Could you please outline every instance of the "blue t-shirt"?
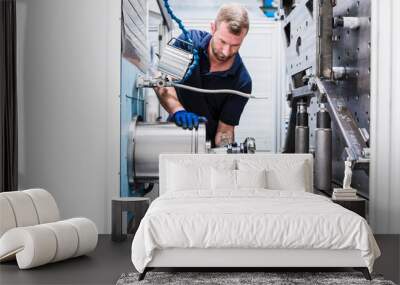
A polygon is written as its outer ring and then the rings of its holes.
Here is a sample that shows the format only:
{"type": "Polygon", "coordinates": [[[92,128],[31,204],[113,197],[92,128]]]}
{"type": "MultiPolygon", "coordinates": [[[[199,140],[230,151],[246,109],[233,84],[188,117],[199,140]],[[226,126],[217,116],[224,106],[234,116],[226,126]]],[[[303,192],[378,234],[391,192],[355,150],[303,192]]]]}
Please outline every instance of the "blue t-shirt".
{"type": "MultiPolygon", "coordinates": [[[[212,35],[204,31],[194,30],[189,30],[190,34],[193,41],[194,47],[198,49],[200,59],[199,64],[193,71],[192,75],[183,84],[205,89],[229,89],[236,90],[250,94],[252,90],[252,82],[249,74],[241,59],[240,55],[236,54],[232,65],[227,71],[210,72],[210,63],[208,55],[208,47],[212,35]]],[[[208,121],[206,125],[206,134],[207,140],[211,140],[213,147],[219,121],[234,126],[239,124],[240,117],[249,98],[231,94],[210,94],[195,92],[183,89],[176,88],[178,98],[180,102],[187,111],[192,112],[200,116],[205,116],[208,121]]],[[[174,45],[183,49],[187,49],[187,45],[179,41],[175,41],[174,45]]],[[[178,39],[185,40],[184,34],[181,34],[178,39]]]]}

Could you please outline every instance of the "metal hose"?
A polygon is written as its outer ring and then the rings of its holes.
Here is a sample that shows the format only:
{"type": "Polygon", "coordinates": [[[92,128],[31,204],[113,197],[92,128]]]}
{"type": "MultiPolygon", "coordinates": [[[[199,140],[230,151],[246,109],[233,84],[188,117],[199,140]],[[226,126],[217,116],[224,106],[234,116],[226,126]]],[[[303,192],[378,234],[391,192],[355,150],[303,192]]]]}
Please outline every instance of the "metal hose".
{"type": "Polygon", "coordinates": [[[177,88],[185,89],[196,92],[205,93],[217,93],[232,94],[240,96],[247,98],[258,99],[268,99],[268,97],[256,97],[246,93],[235,90],[227,89],[206,89],[198,88],[181,84],[173,82],[172,81],[171,85],[177,88]]]}

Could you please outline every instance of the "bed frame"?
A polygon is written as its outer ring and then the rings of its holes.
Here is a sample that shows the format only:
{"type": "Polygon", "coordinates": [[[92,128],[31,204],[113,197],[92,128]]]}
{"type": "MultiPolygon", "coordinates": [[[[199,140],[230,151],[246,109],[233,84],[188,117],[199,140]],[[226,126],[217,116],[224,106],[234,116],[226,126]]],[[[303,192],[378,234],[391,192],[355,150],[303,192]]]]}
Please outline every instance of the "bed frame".
{"type": "MultiPolygon", "coordinates": [[[[156,268],[228,268],[237,269],[241,271],[252,268],[340,268],[349,267],[362,272],[367,281],[372,279],[359,250],[301,249],[281,249],[217,248],[202,249],[190,248],[171,248],[169,249],[156,250],[152,260],[145,269],[139,276],[139,280],[143,280],[147,272],[156,268]]],[[[309,173],[307,174],[309,182],[308,192],[313,192],[313,158],[311,154],[254,154],[253,157],[274,158],[281,157],[286,159],[290,155],[291,159],[298,160],[303,160],[307,162],[309,173]]],[[[166,161],[169,160],[187,158],[190,154],[161,154],[159,162],[160,184],[160,196],[165,190],[163,186],[166,180],[167,166],[166,161]]],[[[233,160],[244,156],[249,157],[249,155],[232,154],[230,155],[221,154],[218,156],[230,156],[233,160]]],[[[207,156],[208,163],[212,163],[211,159],[219,159],[208,154],[199,154],[196,156],[207,156]]]]}
{"type": "Polygon", "coordinates": [[[245,271],[250,268],[328,268],[349,267],[362,272],[367,281],[372,279],[359,250],[343,250],[309,249],[239,249],[235,248],[219,249],[214,249],[172,248],[170,249],[156,250],[152,260],[145,269],[139,276],[139,280],[143,280],[147,272],[156,268],[234,268],[240,271],[245,271]]]}

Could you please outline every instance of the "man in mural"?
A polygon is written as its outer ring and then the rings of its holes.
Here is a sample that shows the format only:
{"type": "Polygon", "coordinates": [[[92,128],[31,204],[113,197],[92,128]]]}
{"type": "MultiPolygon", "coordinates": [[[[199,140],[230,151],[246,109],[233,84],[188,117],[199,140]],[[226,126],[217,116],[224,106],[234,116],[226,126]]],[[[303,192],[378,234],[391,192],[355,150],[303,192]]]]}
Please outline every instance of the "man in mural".
{"type": "MultiPolygon", "coordinates": [[[[249,23],[248,14],[245,8],[237,4],[224,4],[219,10],[215,21],[211,23],[211,34],[205,31],[191,30],[190,33],[194,46],[198,51],[200,59],[198,65],[191,75],[183,84],[206,89],[231,89],[250,94],[252,89],[252,82],[250,76],[243,63],[238,51],[249,29],[249,23]]],[[[166,88],[154,88],[161,104],[170,114],[170,120],[175,122],[179,126],[190,129],[197,128],[200,121],[206,120],[206,136],[213,146],[222,146],[234,142],[234,129],[239,123],[240,117],[248,99],[240,96],[228,94],[207,94],[170,87],[166,88]]],[[[182,42],[176,41],[175,45],[184,49],[182,42]]],[[[184,36],[180,35],[180,39],[184,40],[184,36]]]]}

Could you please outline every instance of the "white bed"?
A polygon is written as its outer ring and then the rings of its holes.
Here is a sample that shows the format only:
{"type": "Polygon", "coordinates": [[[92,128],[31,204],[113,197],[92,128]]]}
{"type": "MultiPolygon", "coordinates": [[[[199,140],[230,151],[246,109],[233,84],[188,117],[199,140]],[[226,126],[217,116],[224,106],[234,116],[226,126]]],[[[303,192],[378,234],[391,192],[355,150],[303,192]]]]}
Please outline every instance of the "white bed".
{"type": "Polygon", "coordinates": [[[132,243],[132,262],[143,278],[147,270],[157,267],[351,267],[364,269],[363,273],[368,279],[374,263],[380,252],[368,224],[362,217],[332,202],[328,198],[312,193],[312,156],[307,154],[209,155],[161,154],[160,159],[160,197],[153,202],[142,221],[132,243]],[[235,175],[235,185],[230,184],[230,175],[235,175]],[[265,177],[267,183],[262,187],[258,183],[263,183],[265,177]],[[210,177],[209,167],[213,169],[210,177]]]}

